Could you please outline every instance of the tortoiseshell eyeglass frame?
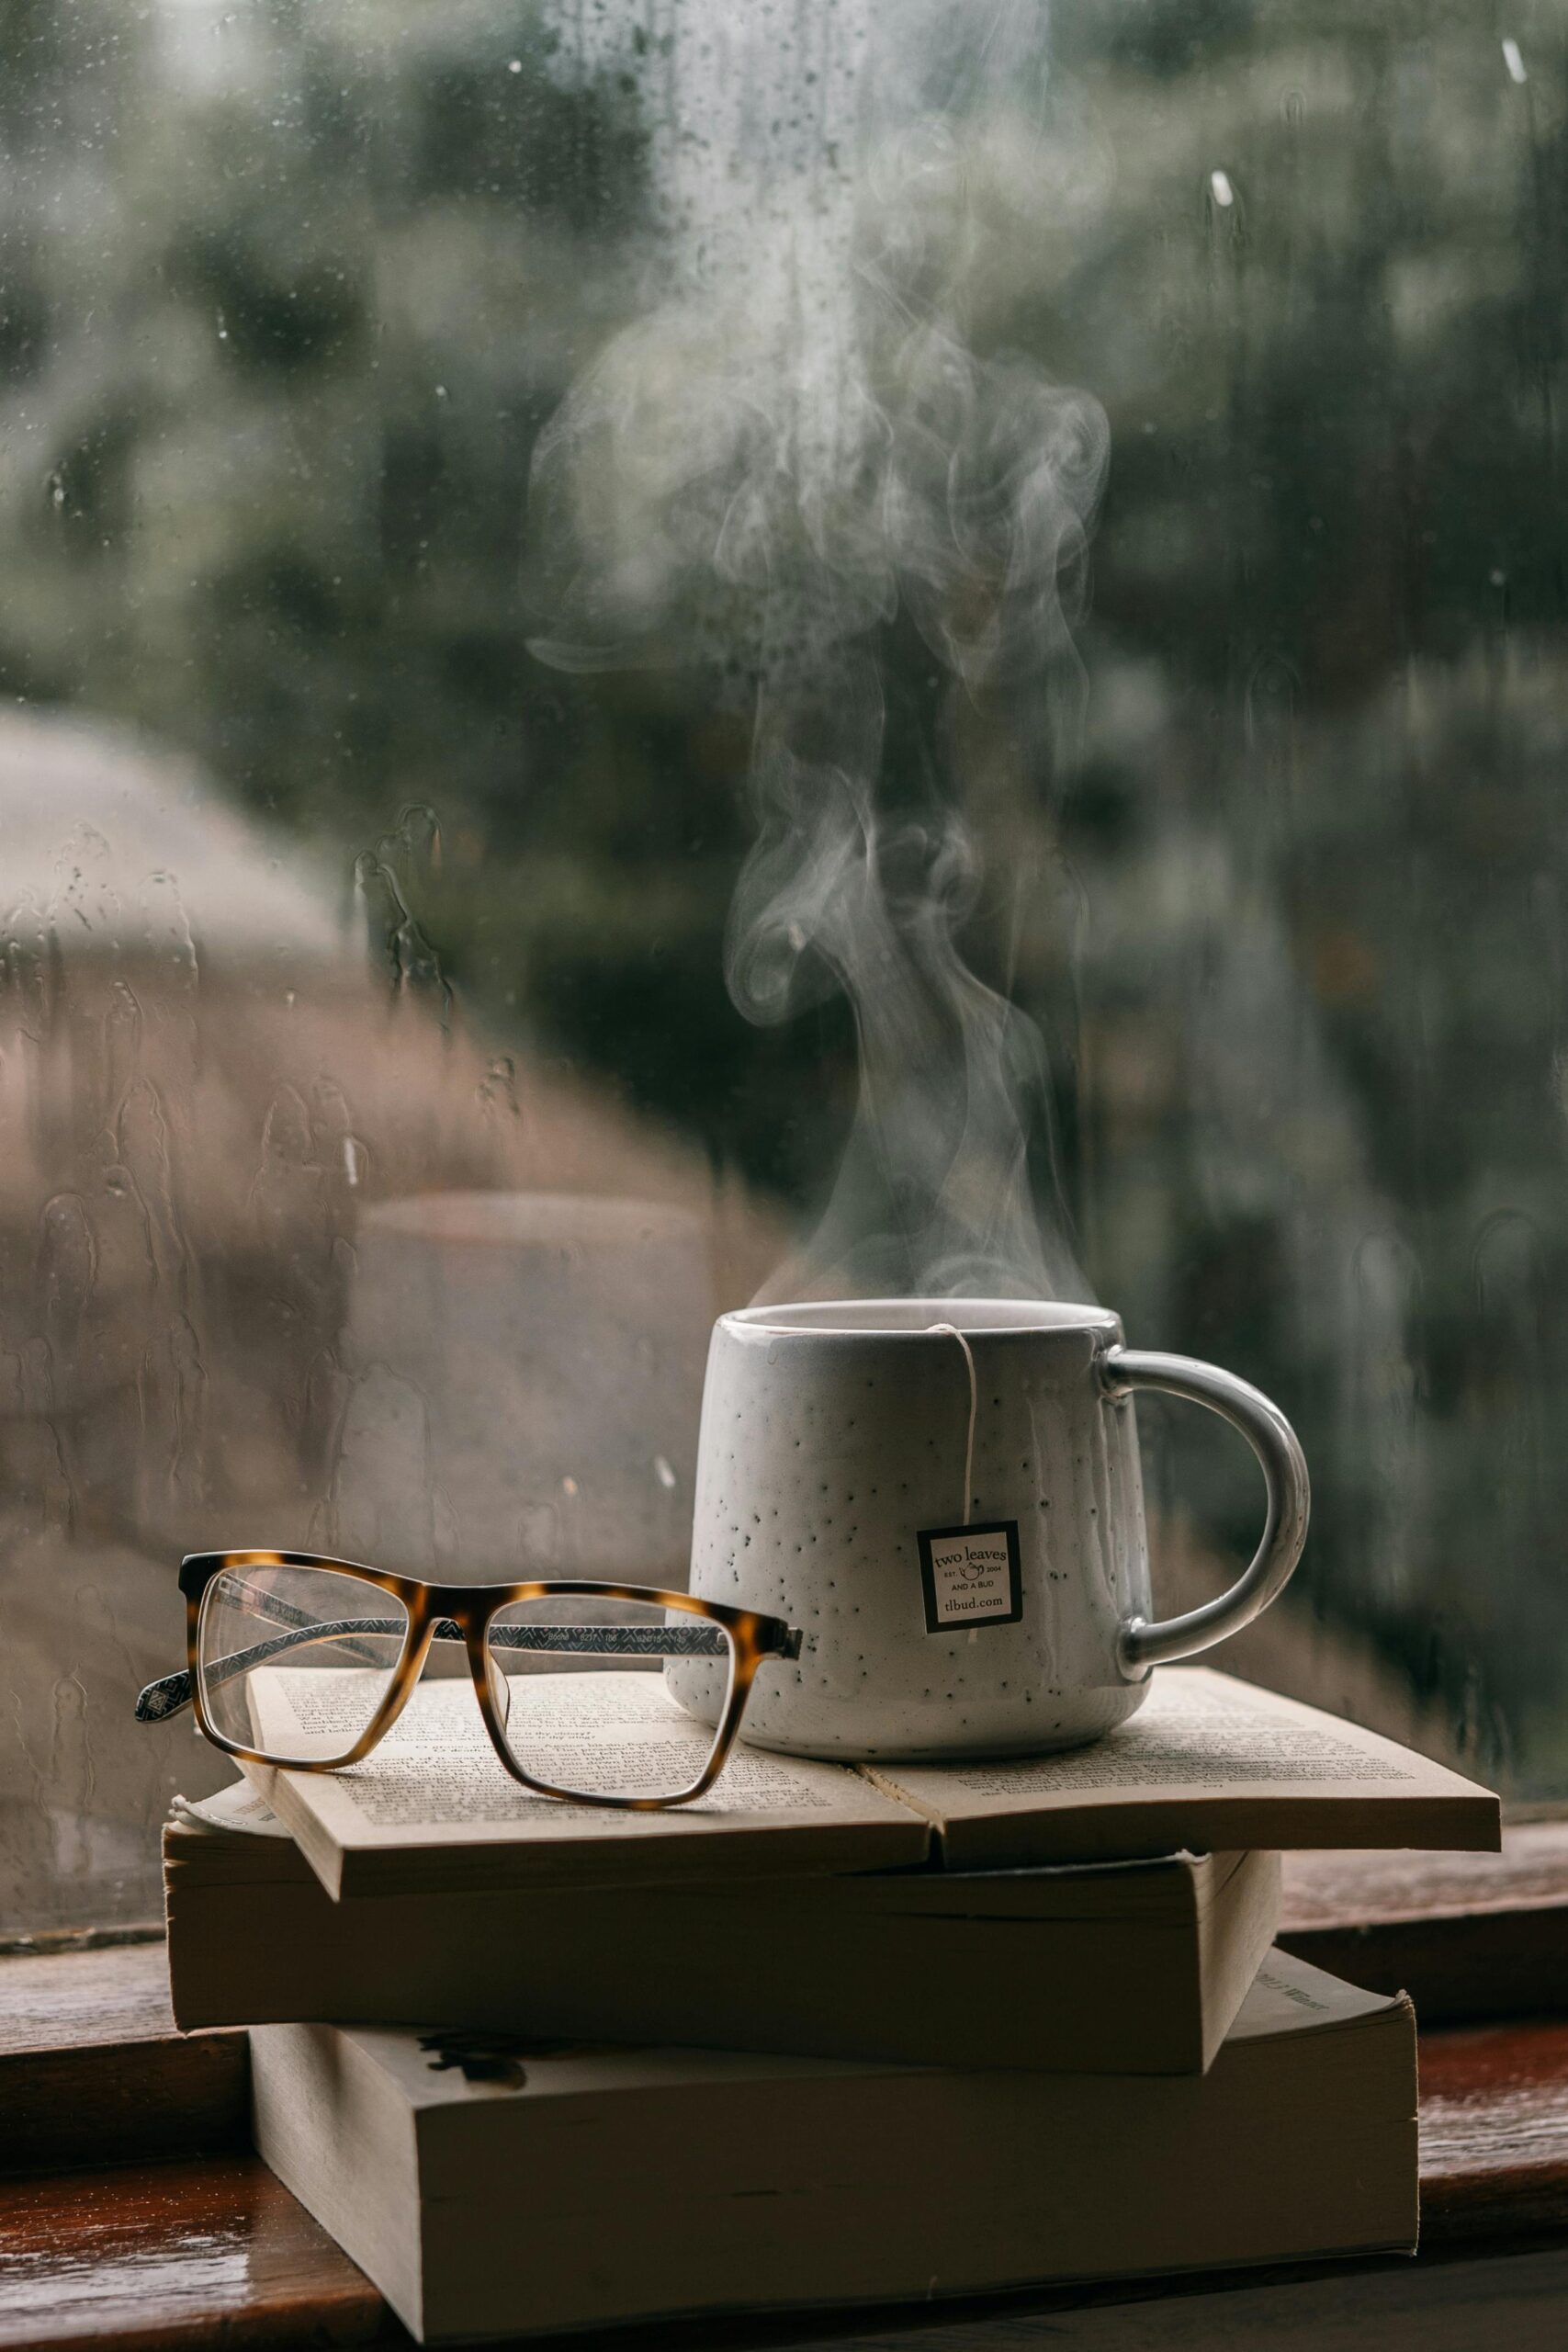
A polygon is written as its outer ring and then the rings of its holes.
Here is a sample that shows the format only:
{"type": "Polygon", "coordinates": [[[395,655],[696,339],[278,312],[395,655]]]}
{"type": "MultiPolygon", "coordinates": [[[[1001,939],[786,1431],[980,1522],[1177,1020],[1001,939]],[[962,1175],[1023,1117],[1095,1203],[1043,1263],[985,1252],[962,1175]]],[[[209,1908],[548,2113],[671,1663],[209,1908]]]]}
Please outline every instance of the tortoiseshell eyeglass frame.
{"type": "Polygon", "coordinates": [[[136,1702],[137,1720],[160,1722],[192,1703],[200,1731],[215,1747],[240,1759],[300,1771],[339,1771],[366,1758],[396,1722],[418,1680],[434,1639],[463,1641],[480,1712],[497,1757],[513,1778],[535,1794],[622,1810],[660,1810],[692,1802],[707,1792],[722,1770],[738,1734],[757,1670],[769,1658],[792,1659],[799,1656],[802,1633],[778,1618],[664,1589],[602,1580],[543,1580],[504,1585],[442,1585],[314,1553],[265,1549],[193,1554],[182,1560],[178,1581],[186,1604],[187,1669],[146,1686],[136,1702]],[[559,1787],[527,1773],[509,1749],[491,1679],[491,1620],[512,1603],[556,1600],[604,1600],[643,1604],[699,1621],[686,1625],[498,1627],[493,1646],[583,1656],[729,1657],[726,1697],[705,1768],[688,1787],[666,1795],[625,1795],[559,1787]],[[201,1612],[216,1579],[227,1572],[261,1567],[321,1568],[393,1595],[405,1611],[406,1627],[371,1617],[317,1623],[280,1598],[251,1590],[251,1611],[292,1629],[222,1661],[232,1674],[299,1644],[399,1633],[403,1645],[384,1698],[358,1742],[340,1757],[305,1761],[280,1758],[232,1740],[216,1728],[205,1704],[200,1646],[201,1612]]]}

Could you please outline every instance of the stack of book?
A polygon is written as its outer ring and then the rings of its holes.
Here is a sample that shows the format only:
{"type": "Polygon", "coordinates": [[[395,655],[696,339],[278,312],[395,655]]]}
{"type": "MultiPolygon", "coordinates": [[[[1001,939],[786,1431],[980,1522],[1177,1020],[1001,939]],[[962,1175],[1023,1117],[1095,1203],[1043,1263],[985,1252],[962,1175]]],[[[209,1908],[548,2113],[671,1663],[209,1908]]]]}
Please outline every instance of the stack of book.
{"type": "MultiPolygon", "coordinates": [[[[453,2341],[725,2310],[931,2297],[1046,2281],[1176,2272],[1414,2247],[1417,2224],[1415,2023],[1408,1999],[1360,1992],[1275,1949],[1281,1849],[1328,1846],[1495,1847],[1496,1799],[1395,1744],[1205,1669],[1164,1670],[1142,1713],[1096,1747],[1023,1762],[848,1769],[747,1752],[698,1807],[626,1815],[530,1799],[493,1761],[466,1684],[427,1681],[382,1749],[353,1771],[328,1777],[257,1769],[218,1798],[177,1806],[164,1838],[172,1996],[180,2026],[250,2025],[257,2147],[424,2342],[453,2341]]],[[[606,1736],[615,1736],[624,1675],[592,1677],[606,1736]]]]}

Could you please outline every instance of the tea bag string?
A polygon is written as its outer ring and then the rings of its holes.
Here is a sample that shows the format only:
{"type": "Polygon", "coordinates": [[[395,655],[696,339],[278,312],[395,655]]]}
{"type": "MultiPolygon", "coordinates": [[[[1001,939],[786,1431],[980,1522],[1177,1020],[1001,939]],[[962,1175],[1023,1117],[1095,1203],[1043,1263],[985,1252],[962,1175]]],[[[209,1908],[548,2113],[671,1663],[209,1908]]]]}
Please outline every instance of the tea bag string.
{"type": "Polygon", "coordinates": [[[967,1371],[969,1400],[964,1466],[962,1524],[966,1528],[970,1525],[972,1513],[971,1493],[973,1476],[974,1447],[977,1412],[977,1376],[972,1350],[965,1335],[951,1323],[941,1322],[926,1327],[931,1333],[949,1335],[956,1340],[963,1352],[967,1371]]]}

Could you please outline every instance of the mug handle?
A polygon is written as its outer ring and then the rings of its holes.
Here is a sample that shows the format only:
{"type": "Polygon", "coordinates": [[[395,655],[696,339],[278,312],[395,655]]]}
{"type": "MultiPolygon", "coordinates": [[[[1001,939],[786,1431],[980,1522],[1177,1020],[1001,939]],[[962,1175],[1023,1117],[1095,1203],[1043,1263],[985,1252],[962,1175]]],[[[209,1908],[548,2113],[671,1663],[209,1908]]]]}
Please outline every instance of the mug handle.
{"type": "Polygon", "coordinates": [[[1310,1507],[1310,1486],[1304,1456],[1292,1429],[1278,1408],[1256,1387],[1214,1365],[1177,1355],[1131,1351],[1118,1345],[1104,1351],[1102,1375],[1108,1396],[1122,1399],[1139,1387],[1160,1391],[1206,1407],[1234,1426],[1249,1442],[1263,1472],[1267,1492],[1267,1516],[1262,1539],[1254,1558],[1238,1581],[1221,1596],[1179,1617],[1154,1623],[1136,1617],[1122,1626],[1118,1655],[1123,1673],[1137,1679],[1154,1666],[1192,1657],[1228,1637],[1257,1617],[1280,1593],[1296,1567],[1305,1542],[1310,1507]]]}

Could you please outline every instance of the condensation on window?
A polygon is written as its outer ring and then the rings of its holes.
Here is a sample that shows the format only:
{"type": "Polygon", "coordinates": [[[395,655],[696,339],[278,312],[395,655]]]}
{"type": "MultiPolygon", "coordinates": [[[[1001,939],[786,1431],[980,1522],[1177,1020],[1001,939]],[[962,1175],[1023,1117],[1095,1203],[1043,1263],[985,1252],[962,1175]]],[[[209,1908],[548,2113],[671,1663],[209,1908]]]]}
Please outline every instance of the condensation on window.
{"type": "MultiPolygon", "coordinates": [[[[1314,1533],[1296,1585],[1230,1660],[1533,1796],[1568,1792],[1568,1523],[1563,784],[1568,702],[1561,435],[1568,78],[1558,14],[1537,0],[1496,19],[1449,0],[1356,14],[1291,0],[477,0],[425,10],[345,0],[31,0],[0,39],[0,1932],[138,1923],[159,1911],[158,1827],[169,1802],[229,1774],[186,1731],[133,1724],[135,1690],[183,1658],[180,1554],[214,1545],[303,1544],[430,1574],[683,1576],[703,1362],[712,1313],[759,1291],[998,1287],[1107,1300],[1136,1342],[1213,1357],[1280,1399],[1314,1467],[1314,1533]]],[[[1162,1602],[1217,1590],[1256,1532],[1251,1473],[1157,1404],[1142,1411],[1162,1602]]]]}

